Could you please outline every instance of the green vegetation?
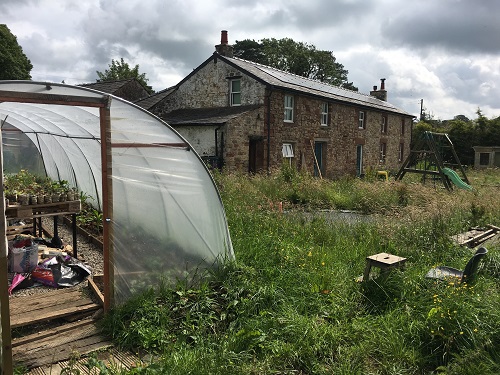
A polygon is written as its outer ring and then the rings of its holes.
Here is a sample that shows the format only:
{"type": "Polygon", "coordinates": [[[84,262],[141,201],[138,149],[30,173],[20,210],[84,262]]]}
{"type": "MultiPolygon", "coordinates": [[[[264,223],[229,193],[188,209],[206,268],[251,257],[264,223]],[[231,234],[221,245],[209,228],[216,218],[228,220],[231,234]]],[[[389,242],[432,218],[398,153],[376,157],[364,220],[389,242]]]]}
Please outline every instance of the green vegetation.
{"type": "Polygon", "coordinates": [[[110,81],[128,79],[132,78],[136,78],[143,86],[149,94],[153,94],[154,90],[148,84],[149,79],[147,78],[145,73],[139,73],[139,65],[137,64],[131,69],[129,65],[122,57],[119,61],[112,59],[111,64],[108,65],[109,69],[107,69],[103,72],[97,71],[96,72],[99,78],[98,81],[110,81]]]}
{"type": "MultiPolygon", "coordinates": [[[[459,190],[449,193],[440,186],[411,182],[385,182],[367,179],[319,180],[285,169],[268,177],[222,174],[215,175],[225,205],[237,262],[226,264],[210,273],[202,284],[192,285],[186,279],[174,287],[162,285],[112,311],[104,321],[104,329],[119,346],[153,356],[154,360],[127,372],[133,374],[390,374],[499,374],[500,368],[500,244],[488,244],[489,254],[481,266],[476,281],[470,284],[455,285],[424,279],[426,272],[435,265],[442,264],[462,269],[474,251],[454,244],[450,236],[467,230],[472,226],[499,225],[500,211],[500,171],[468,172],[474,192],[459,190]],[[361,283],[354,281],[363,272],[366,255],[387,252],[408,258],[406,269],[361,283]],[[322,209],[349,209],[371,214],[367,219],[349,223],[305,214],[322,209]]],[[[127,373],[116,368],[108,369],[109,373],[127,373]]],[[[92,366],[103,366],[92,359],[92,366]]]]}
{"type": "MultiPolygon", "coordinates": [[[[431,131],[441,133],[447,133],[454,145],[455,150],[460,157],[460,160],[463,165],[474,165],[474,149],[470,146],[497,146],[500,138],[500,117],[489,119],[483,115],[479,108],[476,113],[478,118],[471,120],[460,114],[451,120],[435,120],[424,114],[421,120],[414,127],[412,138],[414,141],[418,140],[425,131],[431,131]]],[[[445,155],[445,158],[451,158],[452,155],[445,155]]]]}
{"type": "Polygon", "coordinates": [[[18,44],[16,36],[12,34],[9,28],[4,24],[0,24],[0,80],[31,80],[31,75],[30,73],[33,67],[30,60],[28,58],[24,53],[22,47],[18,44]]]}
{"type": "Polygon", "coordinates": [[[341,63],[337,62],[335,57],[332,51],[319,50],[313,45],[301,42],[296,42],[290,38],[274,39],[276,38],[264,38],[258,42],[254,40],[247,39],[240,41],[236,41],[233,47],[235,56],[247,60],[266,65],[285,71],[305,77],[318,80],[324,82],[347,89],[358,91],[358,88],[348,81],[348,72],[341,63]]]}

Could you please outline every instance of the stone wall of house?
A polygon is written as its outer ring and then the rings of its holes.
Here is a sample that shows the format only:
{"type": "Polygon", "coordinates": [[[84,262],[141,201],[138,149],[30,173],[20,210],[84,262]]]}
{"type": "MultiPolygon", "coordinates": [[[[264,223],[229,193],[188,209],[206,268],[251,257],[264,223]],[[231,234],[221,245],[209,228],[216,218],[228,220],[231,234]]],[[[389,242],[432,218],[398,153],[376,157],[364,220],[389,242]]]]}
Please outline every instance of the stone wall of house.
{"type": "Polygon", "coordinates": [[[247,112],[229,121],[224,128],[224,158],[225,168],[229,171],[240,171],[247,172],[249,167],[249,147],[250,139],[255,138],[260,138],[265,137],[266,132],[264,118],[264,111],[262,107],[255,110],[247,112]]]}
{"type": "Polygon", "coordinates": [[[281,149],[283,143],[292,143],[294,150],[294,163],[297,168],[313,172],[315,163],[314,152],[314,141],[323,143],[324,178],[334,178],[347,174],[356,176],[356,145],[363,144],[363,168],[365,172],[371,169],[397,171],[410,151],[411,117],[405,117],[405,132],[401,133],[403,116],[386,113],[388,125],[386,134],[381,133],[382,112],[365,111],[366,121],[365,129],[358,129],[358,107],[339,103],[329,102],[329,121],[327,126],[321,126],[321,105],[324,100],[303,96],[294,95],[294,119],[293,123],[284,122],[284,98],[285,92],[274,91],[271,96],[271,157],[270,164],[273,169],[279,167],[283,161],[281,149]],[[384,164],[380,162],[380,142],[386,142],[386,156],[384,164]],[[400,161],[399,147],[400,143],[404,145],[404,155],[400,161]]]}
{"type": "Polygon", "coordinates": [[[178,126],[174,128],[191,144],[191,145],[199,155],[203,157],[208,156],[215,156],[216,154],[215,138],[216,130],[219,126],[178,126]]]}
{"type": "Polygon", "coordinates": [[[181,85],[158,106],[155,109],[155,113],[160,116],[171,111],[182,108],[204,108],[225,107],[229,106],[230,79],[241,79],[241,105],[258,104],[263,104],[264,98],[265,87],[252,78],[246,75],[242,75],[240,71],[214,57],[199,69],[195,74],[190,77],[181,85]]]}
{"type": "MultiPolygon", "coordinates": [[[[323,146],[323,177],[336,178],[347,174],[356,176],[356,145],[363,145],[363,172],[382,169],[396,172],[410,151],[411,117],[405,117],[405,133],[401,134],[402,115],[386,113],[388,123],[386,135],[381,133],[382,112],[365,109],[366,117],[365,129],[358,129],[358,115],[359,107],[338,102],[329,101],[329,122],[327,126],[320,125],[322,99],[294,94],[294,123],[284,123],[284,91],[267,92],[264,85],[222,61],[213,57],[204,64],[174,92],[166,98],[154,113],[161,117],[165,113],[182,108],[202,108],[225,107],[229,106],[229,88],[231,79],[241,79],[241,104],[265,104],[262,108],[239,116],[227,122],[219,132],[224,141],[222,147],[226,169],[231,170],[249,171],[249,146],[251,139],[262,139],[264,144],[263,166],[267,166],[268,104],[270,111],[270,156],[269,165],[271,169],[280,168],[283,162],[282,147],[283,143],[292,143],[294,151],[293,164],[299,169],[304,169],[313,173],[315,164],[314,153],[314,142],[321,142],[323,146]],[[380,142],[386,142],[386,155],[384,163],[380,163],[380,142]],[[404,144],[404,155],[400,161],[399,144],[404,144]]],[[[214,140],[210,141],[210,135],[204,131],[200,134],[196,133],[197,128],[186,130],[186,137],[196,150],[198,142],[202,154],[212,152],[209,146],[214,147],[214,140]]]]}

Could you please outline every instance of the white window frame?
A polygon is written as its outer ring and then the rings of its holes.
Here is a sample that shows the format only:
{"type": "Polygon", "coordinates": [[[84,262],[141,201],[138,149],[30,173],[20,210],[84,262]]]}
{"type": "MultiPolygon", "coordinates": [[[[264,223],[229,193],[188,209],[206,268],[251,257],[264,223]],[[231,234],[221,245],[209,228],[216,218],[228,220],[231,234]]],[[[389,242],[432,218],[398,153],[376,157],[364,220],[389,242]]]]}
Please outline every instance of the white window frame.
{"type": "Polygon", "coordinates": [[[283,158],[293,158],[294,156],[293,145],[290,143],[283,143],[282,148],[282,152],[283,158]]]}
{"type": "Polygon", "coordinates": [[[385,142],[381,142],[380,144],[379,161],[380,164],[385,164],[386,160],[387,149],[387,145],[385,142]]]}
{"type": "Polygon", "coordinates": [[[358,111],[358,128],[361,129],[365,129],[365,111],[360,111],[362,110],[358,111]]]}
{"type": "Polygon", "coordinates": [[[321,126],[328,126],[329,113],[328,108],[329,107],[328,102],[325,102],[321,103],[321,126]]]}
{"type": "Polygon", "coordinates": [[[241,104],[241,79],[231,79],[230,82],[230,106],[240,106],[241,104]],[[235,90],[233,85],[235,82],[239,82],[239,91],[235,90]],[[234,100],[236,96],[240,100],[234,100]]]}
{"type": "Polygon", "coordinates": [[[294,96],[290,95],[285,95],[284,98],[284,122],[288,122],[293,123],[294,117],[294,96]]]}
{"type": "Polygon", "coordinates": [[[381,131],[382,134],[387,134],[388,130],[388,116],[386,114],[382,114],[381,131]]]}

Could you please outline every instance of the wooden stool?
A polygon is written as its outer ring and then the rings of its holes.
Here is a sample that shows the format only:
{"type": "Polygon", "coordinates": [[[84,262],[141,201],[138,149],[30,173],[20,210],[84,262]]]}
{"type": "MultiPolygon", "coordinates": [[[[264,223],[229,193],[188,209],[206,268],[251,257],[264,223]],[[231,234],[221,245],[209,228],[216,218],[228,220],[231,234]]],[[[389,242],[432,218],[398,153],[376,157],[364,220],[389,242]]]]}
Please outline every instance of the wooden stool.
{"type": "Polygon", "coordinates": [[[406,261],[406,258],[401,257],[386,253],[379,253],[379,254],[368,256],[366,259],[366,264],[363,276],[363,281],[368,281],[371,267],[377,267],[384,271],[393,268],[402,267],[406,261]]]}

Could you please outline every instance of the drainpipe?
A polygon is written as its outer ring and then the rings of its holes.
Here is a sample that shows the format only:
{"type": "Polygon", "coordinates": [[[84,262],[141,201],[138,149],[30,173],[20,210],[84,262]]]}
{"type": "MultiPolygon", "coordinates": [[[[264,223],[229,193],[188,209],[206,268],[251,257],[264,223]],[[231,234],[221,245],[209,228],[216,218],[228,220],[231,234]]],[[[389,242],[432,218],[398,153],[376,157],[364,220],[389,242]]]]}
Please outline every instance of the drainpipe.
{"type": "Polygon", "coordinates": [[[271,91],[271,86],[267,86],[268,91],[269,89],[269,93],[267,96],[267,114],[266,118],[267,122],[267,170],[268,176],[270,173],[270,153],[271,155],[270,148],[270,126],[271,110],[270,106],[271,104],[270,97],[272,92],[271,91]]]}
{"type": "Polygon", "coordinates": [[[223,163],[223,147],[222,142],[223,140],[221,136],[221,147],[220,156],[219,156],[218,137],[219,131],[222,127],[222,125],[215,129],[215,155],[217,164],[217,168],[221,168],[223,163]],[[219,163],[219,157],[220,159],[220,166],[219,163]]]}

